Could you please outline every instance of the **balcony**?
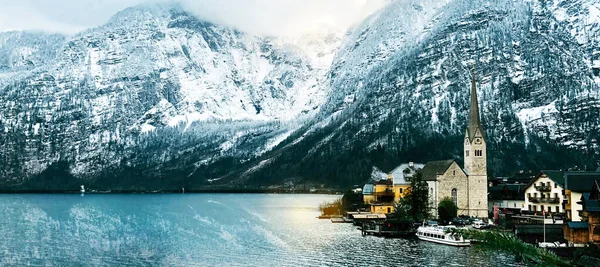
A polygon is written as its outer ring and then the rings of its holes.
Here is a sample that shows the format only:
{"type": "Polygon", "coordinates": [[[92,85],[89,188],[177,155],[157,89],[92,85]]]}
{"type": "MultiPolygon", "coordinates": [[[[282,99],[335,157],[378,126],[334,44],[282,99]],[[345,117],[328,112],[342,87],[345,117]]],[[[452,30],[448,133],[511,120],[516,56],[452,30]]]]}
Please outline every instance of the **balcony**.
{"type": "Polygon", "coordinates": [[[536,190],[537,190],[541,192],[550,192],[552,188],[550,187],[552,186],[546,185],[543,185],[539,186],[535,186],[536,190]]]}
{"type": "Polygon", "coordinates": [[[394,196],[394,191],[390,189],[385,189],[387,190],[376,192],[373,194],[378,197],[385,196],[394,196]]]}
{"type": "Polygon", "coordinates": [[[546,198],[534,197],[530,197],[529,200],[530,202],[535,203],[544,203],[557,204],[561,201],[560,200],[559,198],[546,198]]]}

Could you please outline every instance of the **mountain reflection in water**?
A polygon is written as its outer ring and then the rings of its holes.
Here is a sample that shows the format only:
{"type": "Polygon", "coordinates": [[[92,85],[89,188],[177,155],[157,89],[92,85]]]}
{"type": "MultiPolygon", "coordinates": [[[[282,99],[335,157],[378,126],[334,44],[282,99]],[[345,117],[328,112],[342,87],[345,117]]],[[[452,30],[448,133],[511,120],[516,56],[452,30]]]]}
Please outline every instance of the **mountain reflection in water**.
{"type": "Polygon", "coordinates": [[[234,194],[160,194],[156,195],[19,195],[0,195],[0,266],[43,265],[70,266],[74,265],[181,266],[354,266],[358,265],[411,266],[516,266],[513,256],[489,252],[485,253],[473,248],[458,248],[423,242],[416,239],[386,239],[369,236],[365,237],[350,224],[333,224],[328,220],[319,220],[315,218],[318,214],[317,206],[324,201],[332,200],[340,196],[313,195],[234,194]]]}

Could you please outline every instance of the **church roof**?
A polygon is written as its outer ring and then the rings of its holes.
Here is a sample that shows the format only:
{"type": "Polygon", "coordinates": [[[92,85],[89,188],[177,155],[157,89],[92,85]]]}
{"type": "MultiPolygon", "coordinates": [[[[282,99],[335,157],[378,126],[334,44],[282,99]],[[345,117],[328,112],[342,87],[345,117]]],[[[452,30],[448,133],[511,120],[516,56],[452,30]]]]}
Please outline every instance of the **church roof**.
{"type": "Polygon", "coordinates": [[[478,129],[483,137],[484,132],[481,126],[480,118],[478,101],[476,87],[476,80],[474,70],[472,73],[471,89],[470,96],[470,102],[469,121],[467,131],[469,140],[473,140],[476,133],[478,129]]]}
{"type": "Polygon", "coordinates": [[[446,171],[454,161],[453,159],[448,159],[450,160],[431,161],[426,163],[422,170],[421,168],[422,180],[425,181],[436,181],[437,179],[437,175],[441,175],[445,173],[446,171]]]}

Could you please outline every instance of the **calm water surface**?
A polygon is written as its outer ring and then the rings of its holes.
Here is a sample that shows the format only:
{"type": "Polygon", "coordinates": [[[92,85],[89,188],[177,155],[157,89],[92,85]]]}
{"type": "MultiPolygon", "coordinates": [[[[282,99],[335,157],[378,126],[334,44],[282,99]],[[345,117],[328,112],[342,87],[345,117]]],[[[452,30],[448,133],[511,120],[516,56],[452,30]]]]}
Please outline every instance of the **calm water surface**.
{"type": "Polygon", "coordinates": [[[125,266],[364,266],[515,266],[514,257],[496,253],[483,252],[473,248],[458,248],[423,242],[413,239],[387,239],[368,236],[364,237],[350,224],[333,224],[329,221],[316,219],[318,205],[324,201],[334,199],[339,196],[313,195],[229,194],[174,194],[170,195],[33,195],[0,195],[0,266],[41,265],[62,266],[96,265],[125,266]]]}

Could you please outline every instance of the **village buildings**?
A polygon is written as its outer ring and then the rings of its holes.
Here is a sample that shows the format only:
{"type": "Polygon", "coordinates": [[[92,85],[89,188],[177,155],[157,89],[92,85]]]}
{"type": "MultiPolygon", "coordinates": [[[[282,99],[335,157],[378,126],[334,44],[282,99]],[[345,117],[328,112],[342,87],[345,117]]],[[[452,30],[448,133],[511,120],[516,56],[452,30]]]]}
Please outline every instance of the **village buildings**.
{"type": "Polygon", "coordinates": [[[596,180],[600,180],[600,172],[572,171],[566,171],[544,170],[528,183],[525,193],[525,205],[528,211],[535,213],[539,213],[545,211],[550,214],[565,213],[568,221],[577,222],[582,221],[582,206],[579,202],[584,193],[589,193],[591,189],[590,185],[596,180]]]}
{"type": "Polygon", "coordinates": [[[410,179],[420,170],[423,180],[427,182],[431,207],[433,216],[437,216],[437,205],[445,198],[450,198],[459,207],[458,214],[473,217],[488,218],[488,192],[486,139],[480,119],[478,99],[476,89],[476,81],[473,75],[471,86],[470,99],[470,108],[467,127],[465,131],[464,144],[464,169],[453,159],[429,162],[425,164],[408,163],[400,165],[389,174],[388,182],[379,182],[373,185],[366,185],[363,189],[364,201],[378,212],[393,211],[388,207],[399,200],[410,186],[410,179]],[[392,202],[383,202],[388,200],[391,195],[395,196],[392,202]]]}

